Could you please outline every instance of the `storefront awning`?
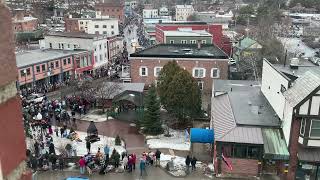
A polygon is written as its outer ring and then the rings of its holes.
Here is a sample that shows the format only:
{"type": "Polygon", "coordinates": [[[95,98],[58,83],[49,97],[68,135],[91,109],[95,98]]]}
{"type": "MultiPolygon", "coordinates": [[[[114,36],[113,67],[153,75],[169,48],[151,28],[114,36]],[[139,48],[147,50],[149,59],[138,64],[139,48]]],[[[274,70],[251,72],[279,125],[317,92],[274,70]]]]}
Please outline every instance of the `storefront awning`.
{"type": "Polygon", "coordinates": [[[289,158],[289,154],[285,140],[282,137],[281,139],[280,131],[277,129],[263,129],[262,133],[264,144],[264,159],[275,160],[288,160],[289,158]]]}

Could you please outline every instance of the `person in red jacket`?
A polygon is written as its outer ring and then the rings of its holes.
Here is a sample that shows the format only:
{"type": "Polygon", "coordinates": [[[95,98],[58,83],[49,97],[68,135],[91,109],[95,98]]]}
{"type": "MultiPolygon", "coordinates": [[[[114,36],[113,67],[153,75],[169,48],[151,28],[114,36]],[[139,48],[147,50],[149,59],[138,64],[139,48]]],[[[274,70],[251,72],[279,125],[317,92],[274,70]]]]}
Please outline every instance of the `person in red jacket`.
{"type": "Polygon", "coordinates": [[[85,161],[83,157],[81,157],[79,161],[80,173],[82,175],[83,175],[85,171],[85,167],[86,165],[85,161]]]}
{"type": "Polygon", "coordinates": [[[133,160],[132,165],[133,169],[135,170],[136,158],[136,156],[133,152],[132,156],[132,160],[133,158],[132,162],[133,160]]]}

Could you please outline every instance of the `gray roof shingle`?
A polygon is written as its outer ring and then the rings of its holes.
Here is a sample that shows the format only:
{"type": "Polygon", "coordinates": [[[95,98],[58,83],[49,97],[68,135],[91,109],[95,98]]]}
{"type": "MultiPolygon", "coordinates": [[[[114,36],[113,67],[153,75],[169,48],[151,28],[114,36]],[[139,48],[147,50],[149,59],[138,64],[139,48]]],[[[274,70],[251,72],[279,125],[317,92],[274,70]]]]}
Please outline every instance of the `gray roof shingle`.
{"type": "Polygon", "coordinates": [[[286,99],[292,107],[295,107],[296,106],[302,101],[311,93],[317,88],[320,86],[320,75],[315,73],[311,71],[307,71],[306,73],[299,78],[293,82],[293,86],[283,93],[286,99]]]}

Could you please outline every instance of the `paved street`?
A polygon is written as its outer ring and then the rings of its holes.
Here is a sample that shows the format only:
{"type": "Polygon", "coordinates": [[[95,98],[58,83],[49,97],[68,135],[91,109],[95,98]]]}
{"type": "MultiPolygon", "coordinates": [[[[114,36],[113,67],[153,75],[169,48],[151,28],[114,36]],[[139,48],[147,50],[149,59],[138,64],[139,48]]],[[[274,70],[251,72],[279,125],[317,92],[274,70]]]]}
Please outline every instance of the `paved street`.
{"type": "MultiPolygon", "coordinates": [[[[133,152],[138,153],[142,152],[146,150],[144,137],[140,134],[138,132],[136,128],[134,127],[130,127],[130,125],[128,122],[117,120],[110,120],[103,122],[95,123],[99,134],[102,135],[110,137],[115,137],[118,135],[123,139],[125,140],[126,144],[126,146],[129,152],[133,152]]],[[[77,130],[82,131],[86,132],[90,122],[86,121],[77,121],[77,130]]]]}
{"type": "Polygon", "coordinates": [[[124,41],[127,42],[127,48],[128,54],[130,54],[134,52],[134,48],[131,45],[132,42],[135,41],[133,42],[138,42],[138,38],[137,31],[138,27],[134,24],[132,25],[128,25],[124,30],[124,41]],[[131,33],[129,33],[129,28],[131,31],[131,33]]]}
{"type": "MultiPolygon", "coordinates": [[[[135,172],[131,174],[127,173],[111,173],[104,175],[100,175],[96,173],[90,177],[90,180],[100,180],[104,179],[119,180],[138,180],[139,178],[139,172],[137,169],[135,172]]],[[[72,176],[79,176],[79,172],[70,172],[52,171],[48,171],[46,172],[42,172],[37,175],[36,176],[35,180],[61,180],[67,177],[72,176]]],[[[176,178],[169,175],[163,170],[159,168],[153,167],[147,169],[147,173],[148,175],[141,179],[148,180],[173,180],[180,179],[182,178],[176,178]]],[[[206,180],[211,178],[209,178],[204,176],[199,169],[199,172],[195,172],[192,174],[182,179],[192,180],[206,180]]]]}

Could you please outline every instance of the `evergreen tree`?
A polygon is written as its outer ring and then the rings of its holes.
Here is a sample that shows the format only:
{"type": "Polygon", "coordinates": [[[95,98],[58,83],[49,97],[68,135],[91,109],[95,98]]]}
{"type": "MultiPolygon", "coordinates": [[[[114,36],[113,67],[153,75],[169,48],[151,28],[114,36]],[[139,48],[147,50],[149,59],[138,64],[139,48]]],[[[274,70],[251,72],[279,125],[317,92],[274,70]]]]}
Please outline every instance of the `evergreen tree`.
{"type": "Polygon", "coordinates": [[[200,116],[201,114],[201,92],[195,80],[188,71],[184,70],[182,70],[174,76],[172,82],[170,82],[166,96],[167,98],[167,111],[175,116],[179,120],[183,123],[190,118],[194,118],[200,116]]]}
{"type": "Polygon", "coordinates": [[[159,100],[157,96],[156,88],[154,84],[152,84],[148,91],[148,93],[145,100],[145,111],[143,120],[141,123],[141,125],[145,128],[143,129],[144,133],[149,134],[155,135],[163,133],[163,130],[161,125],[160,114],[160,104],[159,100]]]}
{"type": "Polygon", "coordinates": [[[161,71],[158,78],[158,82],[157,86],[161,102],[161,103],[167,111],[181,122],[183,125],[188,119],[196,117],[201,116],[201,92],[195,80],[188,71],[184,70],[174,61],[173,61],[166,64],[161,71]]]}
{"type": "Polygon", "coordinates": [[[168,87],[170,86],[170,82],[172,82],[174,76],[182,70],[182,68],[178,65],[176,61],[171,61],[167,63],[160,72],[158,79],[158,82],[157,87],[160,98],[161,103],[167,110],[167,99],[168,87]]]}
{"type": "Polygon", "coordinates": [[[115,145],[120,146],[121,146],[121,140],[118,134],[115,139],[115,145]]]}

